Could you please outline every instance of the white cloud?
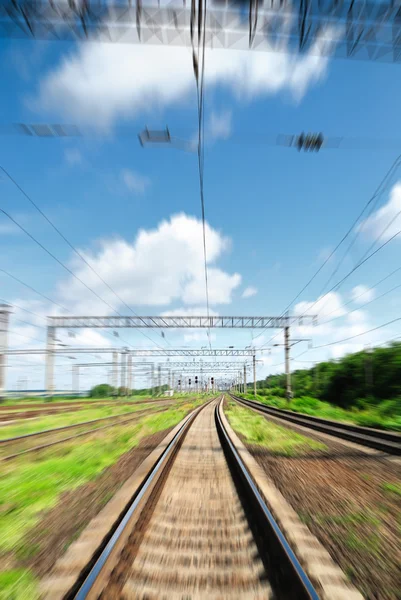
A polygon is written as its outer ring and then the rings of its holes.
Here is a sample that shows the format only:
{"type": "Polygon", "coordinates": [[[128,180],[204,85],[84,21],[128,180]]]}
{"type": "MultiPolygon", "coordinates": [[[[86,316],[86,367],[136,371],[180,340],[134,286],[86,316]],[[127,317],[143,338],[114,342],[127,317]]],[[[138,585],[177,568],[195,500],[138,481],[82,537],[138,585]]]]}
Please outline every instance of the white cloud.
{"type": "Polygon", "coordinates": [[[364,325],[367,323],[368,319],[368,315],[367,311],[359,310],[354,310],[347,315],[347,319],[350,324],[359,324],[363,323],[364,325]]]}
{"type": "Polygon", "coordinates": [[[71,166],[78,166],[83,164],[83,158],[81,153],[78,149],[74,148],[67,148],[64,153],[65,159],[67,163],[71,166]]]}
{"type": "Polygon", "coordinates": [[[212,112],[208,123],[206,129],[206,135],[207,139],[212,141],[220,139],[227,139],[230,137],[232,130],[232,111],[226,110],[220,113],[212,112]]]}
{"type": "MultiPolygon", "coordinates": [[[[96,271],[118,294],[127,304],[155,306],[169,305],[174,301],[180,301],[186,304],[205,304],[205,298],[202,225],[200,220],[182,213],[163,221],[154,230],[140,230],[135,240],[131,242],[122,239],[106,240],[100,241],[100,247],[96,252],[81,251],[96,271]]],[[[230,274],[213,265],[230,246],[230,240],[206,223],[206,239],[209,269],[209,298],[211,304],[225,304],[230,302],[232,292],[240,283],[241,277],[238,273],[230,274]]],[[[58,287],[58,293],[63,302],[77,314],[83,314],[89,310],[89,314],[110,314],[111,309],[98,300],[75,279],[70,278],[61,282],[58,287]]],[[[81,260],[74,259],[71,265],[77,276],[114,308],[122,307],[117,298],[81,260]]]]}
{"type": "MultiPolygon", "coordinates": [[[[205,304],[201,306],[188,308],[189,307],[182,307],[165,311],[161,313],[161,316],[207,316],[207,309],[205,304]]],[[[209,316],[218,316],[218,312],[214,310],[209,308],[209,316]]]]}
{"type": "Polygon", "coordinates": [[[401,183],[397,183],[391,190],[388,202],[371,215],[360,224],[359,229],[371,238],[376,238],[380,236],[380,241],[384,242],[389,239],[401,229],[401,183]]]}
{"type": "Polygon", "coordinates": [[[365,285],[361,284],[354,287],[351,292],[351,297],[353,302],[357,304],[363,304],[370,301],[374,299],[375,295],[375,291],[374,288],[370,288],[365,285]]]}
{"type": "Polygon", "coordinates": [[[246,287],[242,294],[243,299],[244,298],[248,298],[253,296],[257,294],[258,292],[257,288],[256,288],[252,286],[248,286],[250,287],[246,287]]]}
{"type": "MultiPolygon", "coordinates": [[[[239,286],[241,282],[241,276],[237,273],[231,275],[217,268],[208,268],[208,294],[210,304],[229,304],[231,300],[232,291],[239,286]]],[[[196,304],[206,300],[205,279],[203,272],[198,272],[185,287],[182,297],[184,304],[196,304]]]]}
{"type": "Polygon", "coordinates": [[[128,190],[137,194],[143,194],[149,186],[151,182],[149,178],[138,173],[130,169],[123,169],[121,172],[121,179],[124,184],[128,190]]]}
{"type": "Polygon", "coordinates": [[[333,317],[341,316],[345,314],[345,310],[343,306],[343,302],[340,294],[336,292],[330,292],[330,293],[320,296],[317,301],[310,302],[304,301],[295,305],[294,314],[300,315],[305,314],[319,314],[319,321],[324,321],[327,316],[333,317]]]}
{"type": "MultiPolygon", "coordinates": [[[[113,45],[93,43],[83,44],[63,58],[62,62],[45,76],[40,83],[33,107],[40,110],[52,110],[76,122],[86,123],[107,131],[118,118],[134,117],[141,113],[150,114],[161,108],[190,99],[195,93],[195,87],[191,54],[185,48],[119,44],[113,45]]],[[[307,54],[295,56],[287,53],[284,45],[277,52],[245,51],[233,51],[218,49],[206,50],[205,75],[207,88],[218,85],[228,89],[241,100],[248,101],[257,96],[265,96],[288,90],[296,100],[301,99],[309,86],[321,79],[325,74],[328,60],[324,55],[328,42],[324,41],[327,32],[323,32],[307,54]]],[[[337,37],[330,31],[330,38],[337,37]]]]}

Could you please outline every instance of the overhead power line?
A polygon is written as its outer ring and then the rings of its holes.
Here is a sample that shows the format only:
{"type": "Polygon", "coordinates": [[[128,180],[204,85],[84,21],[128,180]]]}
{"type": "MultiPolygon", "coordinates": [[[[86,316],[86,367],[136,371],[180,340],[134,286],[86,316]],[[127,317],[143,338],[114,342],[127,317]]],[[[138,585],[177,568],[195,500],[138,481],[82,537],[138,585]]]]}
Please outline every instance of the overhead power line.
{"type": "MultiPolygon", "coordinates": [[[[137,314],[104,279],[60,230],[49,218],[31,197],[26,192],[4,167],[0,165],[2,171],[17,188],[30,203],[56,232],[73,251],[118,299],[123,304],[136,316],[139,316],[137,314]]],[[[4,210],[3,212],[32,239],[37,243],[53,258],[99,299],[115,312],[119,313],[113,307],[91,288],[88,286],[56,257],[51,253],[9,215],[4,210]]],[[[159,347],[157,343],[149,336],[142,331],[141,334],[159,347]]]]}
{"type": "MultiPolygon", "coordinates": [[[[204,90],[205,86],[204,79],[205,65],[206,25],[207,5],[206,0],[199,0],[198,11],[196,12],[195,0],[192,0],[191,23],[191,37],[193,64],[197,93],[198,125],[198,145],[197,150],[201,208],[204,268],[207,317],[210,315],[209,304],[208,270],[207,265],[206,228],[204,190],[204,90]],[[198,52],[195,52],[195,40],[194,36],[196,21],[197,19],[197,30],[198,52]],[[202,39],[202,52],[200,52],[200,47],[202,39]]],[[[209,347],[211,350],[211,340],[210,327],[207,332],[209,347]]]]}
{"type": "MultiPolygon", "coordinates": [[[[369,207],[372,207],[367,218],[371,215],[376,206],[379,199],[388,186],[392,176],[395,171],[401,163],[401,154],[394,161],[383,177],[372,196],[368,200],[365,205],[356,218],[332,251],[312,276],[286,307],[282,313],[283,315],[310,285],[350,235],[369,207]]],[[[338,286],[342,285],[342,283],[366,261],[366,252],[356,266],[345,277],[321,297],[321,291],[316,301],[306,310],[312,310],[314,306],[338,286]]],[[[322,289],[322,292],[330,282],[355,242],[360,232],[359,228],[355,233],[354,239],[348,247],[339,264],[334,270],[322,289]]],[[[261,349],[272,342],[279,334],[274,334],[265,345],[258,348],[261,349]]],[[[387,227],[369,248],[375,247],[374,246],[390,225],[390,223],[387,227]]],[[[374,251],[368,258],[374,256],[374,251]]],[[[387,244],[384,244],[380,247],[384,247],[387,244]]]]}
{"type": "Polygon", "coordinates": [[[345,338],[324,344],[319,345],[314,347],[313,349],[317,349],[326,347],[334,345],[348,341],[378,330],[383,328],[396,322],[401,321],[401,317],[400,317],[380,325],[355,335],[345,338]]]}

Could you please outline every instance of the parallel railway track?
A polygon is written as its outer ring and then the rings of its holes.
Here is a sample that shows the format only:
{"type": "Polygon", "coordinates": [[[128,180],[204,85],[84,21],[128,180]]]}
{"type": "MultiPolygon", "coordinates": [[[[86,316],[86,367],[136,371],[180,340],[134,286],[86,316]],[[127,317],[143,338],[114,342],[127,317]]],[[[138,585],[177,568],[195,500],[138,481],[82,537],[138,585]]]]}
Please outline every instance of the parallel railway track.
{"type": "MultiPolygon", "coordinates": [[[[113,598],[136,599],[207,599],[235,598],[239,600],[266,598],[293,600],[317,599],[318,595],[273,518],[225,429],[218,410],[219,401],[214,400],[192,413],[184,422],[146,478],[112,532],[105,538],[102,546],[63,598],[109,600],[113,598]]],[[[63,565],[63,572],[68,572],[68,565],[63,565]]]]}
{"type": "Polygon", "coordinates": [[[246,399],[230,394],[231,398],[243,405],[263,413],[293,424],[305,427],[361,445],[366,446],[391,455],[401,455],[401,435],[396,433],[359,426],[321,418],[280,409],[262,404],[262,403],[246,399]]]}
{"type": "Polygon", "coordinates": [[[157,411],[149,408],[139,411],[134,411],[124,414],[101,418],[75,424],[9,438],[0,440],[0,452],[3,448],[14,447],[14,449],[11,453],[4,456],[0,456],[0,463],[12,460],[24,455],[46,449],[81,437],[90,435],[114,427],[123,425],[137,420],[146,414],[153,415],[167,410],[170,406],[166,406],[157,411]],[[52,441],[51,437],[57,435],[61,432],[70,431],[88,425],[96,425],[100,422],[112,420],[114,422],[92,428],[58,439],[52,441]],[[36,443],[38,437],[42,441],[38,444],[27,448],[23,445],[32,442],[36,443]],[[15,447],[22,444],[22,446],[17,452],[15,447]],[[45,442],[45,437],[49,437],[51,441],[45,442]]]}

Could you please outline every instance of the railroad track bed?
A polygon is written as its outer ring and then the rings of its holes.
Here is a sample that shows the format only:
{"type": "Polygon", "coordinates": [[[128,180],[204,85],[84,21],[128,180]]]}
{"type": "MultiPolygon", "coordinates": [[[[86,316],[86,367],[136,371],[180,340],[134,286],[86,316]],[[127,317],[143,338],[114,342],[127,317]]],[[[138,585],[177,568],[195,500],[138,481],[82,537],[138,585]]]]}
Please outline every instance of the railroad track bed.
{"type": "Polygon", "coordinates": [[[280,409],[266,405],[230,394],[232,398],[244,405],[258,410],[272,417],[283,420],[284,422],[308,428],[315,431],[319,432],[386,453],[390,455],[401,456],[401,434],[394,432],[369,428],[313,416],[280,409]]]}
{"type": "Polygon", "coordinates": [[[162,402],[171,403],[177,399],[165,398],[157,399],[144,399],[137,402],[130,401],[122,402],[93,402],[82,404],[77,404],[63,403],[63,406],[56,406],[54,409],[51,404],[46,404],[32,407],[30,410],[21,410],[17,407],[0,406],[0,409],[12,409],[0,411],[0,427],[6,427],[11,425],[15,425],[26,420],[39,419],[48,416],[57,416],[64,413],[72,413],[80,411],[85,411],[93,409],[118,406],[122,407],[129,406],[134,406],[137,404],[153,404],[162,402]]]}
{"type": "Polygon", "coordinates": [[[16,459],[29,453],[36,452],[64,443],[73,442],[75,439],[103,432],[106,429],[135,423],[147,415],[156,414],[168,409],[168,407],[159,406],[123,414],[100,418],[94,420],[37,432],[12,438],[8,438],[0,440],[0,462],[16,459]]]}
{"type": "Polygon", "coordinates": [[[182,405],[173,405],[160,413],[155,405],[152,411],[141,416],[135,415],[132,421],[107,428],[36,453],[28,453],[19,460],[1,463],[0,512],[0,584],[4,598],[26,599],[28,593],[25,588],[29,589],[29,599],[39,599],[39,593],[34,589],[39,583],[37,578],[43,577],[87,525],[121,490],[134,471],[165,437],[167,433],[197,405],[186,403],[182,405]]]}
{"type": "Polygon", "coordinates": [[[361,599],[360,593],[347,584],[344,575],[277,492],[269,488],[249,453],[242,455],[246,450],[230,429],[219,402],[213,401],[188,418],[184,424],[171,433],[171,441],[158,460],[154,460],[151,468],[119,517],[115,520],[117,497],[111,501],[108,516],[106,507],[60,560],[41,586],[45,598],[55,600],[59,598],[97,598],[104,600],[115,598],[178,599],[222,598],[255,599],[261,598],[296,599],[319,597],[314,586],[328,598],[361,599]],[[267,494],[280,517],[281,525],[290,538],[306,570],[301,565],[279,528],[253,480],[256,475],[263,494],[267,494]],[[312,583],[306,571],[311,573],[312,583]]]}
{"type": "MultiPolygon", "coordinates": [[[[401,470],[398,460],[388,460],[387,455],[374,450],[365,451],[338,438],[329,438],[310,428],[310,433],[302,432],[304,436],[308,435],[313,441],[324,442],[326,449],[295,452],[291,455],[280,454],[267,443],[257,443],[241,433],[241,439],[258,464],[273,482],[301,519],[326,548],[367,599],[398,600],[401,587],[401,551],[399,541],[399,528],[401,521],[401,470]]],[[[301,430],[293,424],[238,404],[226,399],[225,410],[234,425],[234,418],[244,424],[246,416],[241,410],[252,415],[252,428],[257,431],[261,440],[263,429],[261,421],[273,426],[279,424],[283,430],[298,434],[301,430]]]]}

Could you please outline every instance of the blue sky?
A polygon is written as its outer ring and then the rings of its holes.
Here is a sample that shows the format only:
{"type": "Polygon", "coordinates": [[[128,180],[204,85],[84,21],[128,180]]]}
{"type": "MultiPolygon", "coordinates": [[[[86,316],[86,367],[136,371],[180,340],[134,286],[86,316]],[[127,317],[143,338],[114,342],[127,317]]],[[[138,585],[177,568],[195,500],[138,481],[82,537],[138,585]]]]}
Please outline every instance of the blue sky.
{"type": "MultiPolygon", "coordinates": [[[[75,123],[86,133],[82,138],[48,139],[2,136],[1,164],[127,303],[139,314],[205,312],[197,155],[170,148],[140,148],[136,135],[145,125],[155,129],[168,125],[172,134],[193,141],[197,125],[196,97],[189,49],[142,46],[55,43],[1,40],[2,87],[0,106],[2,123],[75,123]]],[[[205,157],[205,194],[212,310],[218,314],[279,315],[339,241],[377,187],[398,154],[394,142],[379,151],[365,150],[324,149],[318,154],[301,153],[266,142],[276,135],[315,131],[346,138],[401,139],[399,115],[400,66],[387,64],[325,59],[314,56],[293,57],[265,52],[213,51],[206,54],[205,157]]],[[[355,301],[351,298],[378,281],[400,265],[400,239],[395,239],[347,280],[340,289],[317,303],[320,326],[295,328],[293,335],[312,338],[316,347],[364,332],[399,316],[401,288],[364,308],[362,304],[401,282],[399,273],[355,301]],[[324,326],[329,314],[340,318],[324,326]]],[[[109,310],[4,216],[0,217],[1,267],[77,314],[111,314],[109,310]]],[[[0,182],[1,207],[122,314],[128,312],[48,225],[3,173],[0,182]]],[[[400,228],[401,192],[395,185],[401,177],[398,170],[332,281],[332,285],[349,271],[393,218],[379,245],[400,228]]],[[[311,350],[301,357],[309,362],[336,357],[401,334],[401,322],[346,342],[311,350]]],[[[39,347],[45,340],[44,320],[14,307],[11,319],[11,347],[39,347]]],[[[1,273],[1,298],[43,316],[62,311],[1,273]]],[[[19,377],[27,374],[31,387],[42,387],[43,369],[41,358],[17,358],[9,360],[8,386],[14,388],[19,377]]],[[[344,245],[297,301],[313,304],[346,249],[344,245]]],[[[215,330],[211,344],[216,348],[248,345],[259,332],[215,330]]],[[[150,335],[160,345],[199,347],[206,344],[206,334],[168,332],[164,341],[157,331],[150,335]]],[[[73,341],[74,345],[102,346],[122,343],[106,333],[85,330],[73,341]]],[[[259,376],[281,370],[282,348],[261,354],[259,376]]],[[[132,346],[151,347],[150,342],[138,332],[124,331],[121,335],[132,346]]],[[[70,386],[67,359],[58,359],[57,385],[70,386]]],[[[268,331],[254,341],[256,348],[266,344],[275,331],[268,331]]],[[[103,376],[100,372],[85,376],[84,386],[103,376]]],[[[299,313],[309,310],[309,304],[292,307],[299,313]]],[[[294,357],[308,348],[305,344],[294,349],[294,357]]]]}

